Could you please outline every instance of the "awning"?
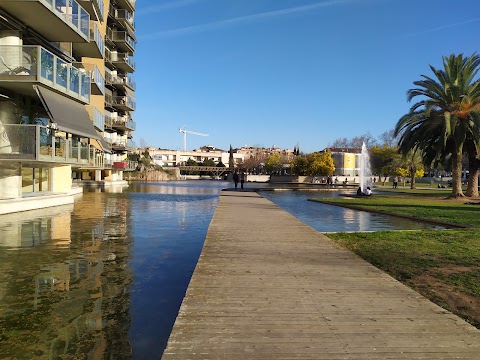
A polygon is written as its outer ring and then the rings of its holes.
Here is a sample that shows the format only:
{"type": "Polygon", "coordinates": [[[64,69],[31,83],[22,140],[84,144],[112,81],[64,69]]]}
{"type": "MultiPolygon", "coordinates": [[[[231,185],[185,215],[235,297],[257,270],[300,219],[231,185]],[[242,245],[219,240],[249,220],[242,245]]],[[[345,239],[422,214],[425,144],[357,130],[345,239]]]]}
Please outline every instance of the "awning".
{"type": "Polygon", "coordinates": [[[108,153],[112,153],[112,150],[110,145],[103,137],[103,135],[100,139],[100,143],[104,149],[104,151],[108,153]]]}
{"type": "Polygon", "coordinates": [[[100,140],[101,136],[97,132],[94,127],[93,122],[91,121],[84,105],[77,102],[38,85],[33,85],[34,88],[49,116],[52,122],[56,123],[59,130],[83,137],[100,140]]]}

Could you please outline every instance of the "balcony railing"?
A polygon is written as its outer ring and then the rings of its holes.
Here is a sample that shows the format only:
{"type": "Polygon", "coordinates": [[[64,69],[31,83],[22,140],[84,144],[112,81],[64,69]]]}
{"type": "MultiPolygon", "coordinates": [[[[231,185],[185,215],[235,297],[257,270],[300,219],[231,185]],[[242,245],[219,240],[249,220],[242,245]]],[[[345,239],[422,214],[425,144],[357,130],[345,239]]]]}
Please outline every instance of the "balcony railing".
{"type": "Polygon", "coordinates": [[[79,0],[80,4],[88,11],[92,20],[103,22],[105,18],[105,12],[103,0],[79,0]]]}
{"type": "Polygon", "coordinates": [[[113,107],[113,96],[111,94],[105,93],[105,100],[104,100],[106,105],[111,107],[112,105],[113,107]]]}
{"type": "Polygon", "coordinates": [[[136,126],[135,122],[132,120],[126,120],[129,118],[125,116],[117,116],[116,118],[110,115],[109,120],[112,127],[120,128],[126,130],[135,130],[136,126]]]}
{"type": "Polygon", "coordinates": [[[97,25],[97,22],[93,22],[93,25],[90,30],[90,41],[92,41],[93,40],[96,44],[102,56],[103,58],[104,56],[105,50],[105,46],[104,42],[103,37],[97,25]]]}
{"type": "Polygon", "coordinates": [[[135,63],[134,58],[125,53],[111,53],[111,62],[119,68],[126,72],[131,72],[135,71],[135,63]]]}
{"type": "MultiPolygon", "coordinates": [[[[77,68],[40,46],[32,46],[0,45],[0,83],[7,82],[14,84],[18,82],[39,82],[56,89],[72,97],[89,104],[91,91],[89,74],[77,68]]],[[[4,88],[9,86],[5,83],[4,88]]]]}
{"type": "Polygon", "coordinates": [[[126,146],[127,150],[133,150],[137,147],[136,146],[135,142],[130,139],[129,138],[126,142],[126,146]]]}
{"type": "Polygon", "coordinates": [[[112,31],[112,35],[111,40],[115,43],[120,47],[125,44],[127,48],[125,49],[134,52],[136,44],[134,39],[128,35],[128,33],[124,31],[112,31]]]}
{"type": "Polygon", "coordinates": [[[113,99],[113,106],[116,107],[123,109],[126,108],[129,110],[135,111],[136,107],[136,103],[134,98],[129,95],[125,95],[127,96],[114,96],[113,99]]]}
{"type": "Polygon", "coordinates": [[[136,125],[135,121],[131,120],[128,120],[126,123],[126,128],[134,131],[136,130],[136,125]]]}
{"type": "Polygon", "coordinates": [[[128,86],[130,89],[134,90],[136,89],[136,85],[134,79],[129,75],[126,76],[111,76],[111,80],[110,83],[124,86],[128,86]]]}
{"type": "Polygon", "coordinates": [[[133,161],[129,161],[125,160],[126,161],[114,161],[112,164],[113,168],[118,169],[122,169],[128,171],[132,171],[136,170],[137,166],[138,166],[138,162],[133,161]]]}
{"type": "Polygon", "coordinates": [[[96,108],[94,108],[93,113],[93,123],[95,127],[101,131],[103,131],[105,127],[105,123],[104,121],[105,119],[101,112],[96,108]]]}
{"type": "Polygon", "coordinates": [[[90,145],[62,137],[63,136],[56,136],[56,131],[46,126],[36,125],[17,124],[19,125],[0,125],[0,160],[40,162],[67,164],[91,167],[103,167],[103,152],[90,145]]]}
{"type": "Polygon", "coordinates": [[[117,0],[116,2],[118,6],[122,7],[120,8],[125,8],[127,7],[134,11],[136,6],[136,0],[117,0]]]}
{"type": "Polygon", "coordinates": [[[92,87],[92,89],[91,94],[102,95],[105,93],[105,80],[101,73],[99,69],[95,64],[85,63],[77,63],[76,65],[80,68],[81,68],[85,69],[90,76],[92,87]]]}
{"type": "Polygon", "coordinates": [[[80,6],[78,2],[74,0],[47,0],[48,3],[51,4],[52,8],[57,15],[65,20],[65,22],[69,24],[75,28],[81,31],[84,35],[88,37],[89,32],[90,20],[90,16],[84,8],[80,6]]]}
{"type": "Polygon", "coordinates": [[[116,20],[120,22],[122,24],[130,26],[134,31],[135,28],[135,24],[134,17],[128,10],[120,9],[116,9],[114,15],[116,20]]]}

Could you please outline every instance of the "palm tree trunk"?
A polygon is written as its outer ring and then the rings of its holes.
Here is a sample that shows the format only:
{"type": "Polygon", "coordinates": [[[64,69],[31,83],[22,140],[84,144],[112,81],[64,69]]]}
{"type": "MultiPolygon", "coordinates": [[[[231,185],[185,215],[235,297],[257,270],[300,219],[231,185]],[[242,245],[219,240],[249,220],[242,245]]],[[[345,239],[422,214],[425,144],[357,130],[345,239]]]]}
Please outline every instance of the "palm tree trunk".
{"type": "Polygon", "coordinates": [[[480,160],[476,157],[476,153],[471,153],[471,151],[468,155],[469,171],[468,183],[467,188],[466,195],[470,197],[479,197],[478,184],[478,178],[480,174],[480,160]]]}
{"type": "Polygon", "coordinates": [[[452,152],[452,190],[451,197],[464,197],[462,189],[462,184],[461,180],[462,172],[462,154],[463,144],[462,144],[452,152]]]}

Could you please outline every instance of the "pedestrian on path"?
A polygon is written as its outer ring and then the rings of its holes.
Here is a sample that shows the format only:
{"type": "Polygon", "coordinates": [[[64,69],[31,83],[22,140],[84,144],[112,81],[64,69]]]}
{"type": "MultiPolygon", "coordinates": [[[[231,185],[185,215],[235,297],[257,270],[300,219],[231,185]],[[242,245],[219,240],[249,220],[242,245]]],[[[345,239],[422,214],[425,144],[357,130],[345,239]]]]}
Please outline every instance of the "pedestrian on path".
{"type": "Polygon", "coordinates": [[[240,176],[241,189],[244,189],[244,184],[246,177],[246,176],[245,172],[242,172],[240,176]]]}
{"type": "Polygon", "coordinates": [[[239,176],[237,172],[235,171],[233,175],[233,182],[234,180],[235,189],[237,189],[239,180],[239,176]]]}

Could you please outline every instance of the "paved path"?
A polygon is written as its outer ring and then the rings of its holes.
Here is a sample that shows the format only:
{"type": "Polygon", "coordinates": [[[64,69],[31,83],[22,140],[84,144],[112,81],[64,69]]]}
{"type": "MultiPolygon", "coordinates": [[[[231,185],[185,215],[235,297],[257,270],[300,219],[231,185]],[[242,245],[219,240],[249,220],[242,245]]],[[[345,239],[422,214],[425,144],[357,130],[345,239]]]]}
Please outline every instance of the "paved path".
{"type": "Polygon", "coordinates": [[[209,228],[205,245],[180,310],[163,359],[218,359],[225,360],[248,359],[326,359],[330,360],[345,359],[380,360],[395,359],[430,359],[434,360],[455,359],[480,359],[480,331],[459,318],[434,304],[350,252],[334,245],[330,240],[255,193],[231,191],[222,193],[219,204],[209,228]]]}

